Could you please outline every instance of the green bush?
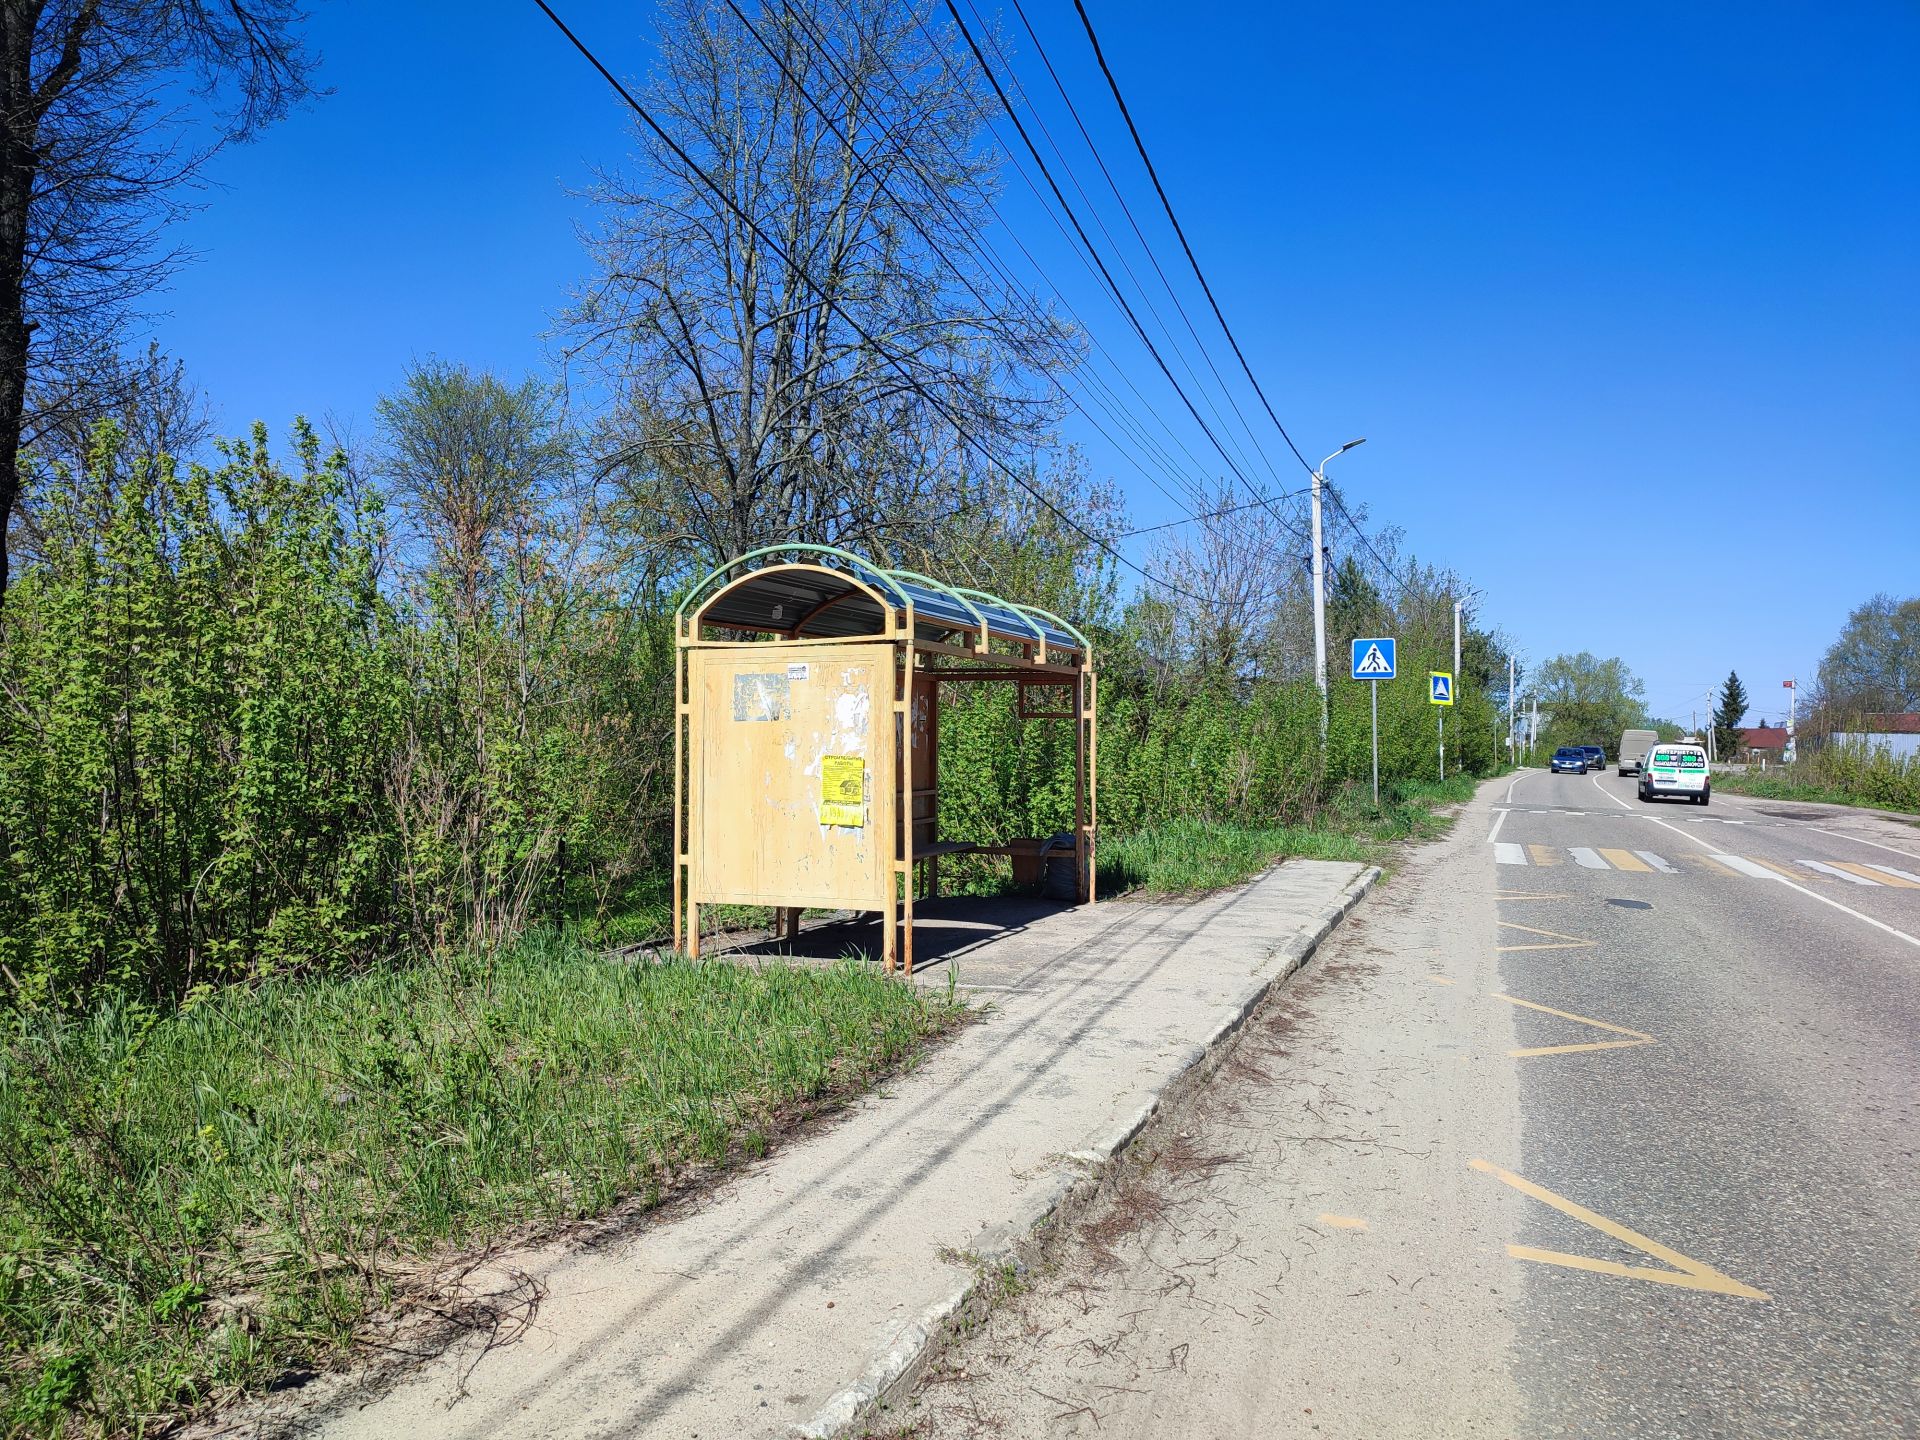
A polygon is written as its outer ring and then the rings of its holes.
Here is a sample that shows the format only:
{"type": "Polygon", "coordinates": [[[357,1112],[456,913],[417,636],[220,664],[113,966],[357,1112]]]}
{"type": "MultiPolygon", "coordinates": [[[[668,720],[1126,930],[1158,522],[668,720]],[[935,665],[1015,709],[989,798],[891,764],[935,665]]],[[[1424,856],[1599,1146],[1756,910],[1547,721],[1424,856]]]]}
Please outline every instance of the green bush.
{"type": "Polygon", "coordinates": [[[1715,775],[1715,785],[1733,792],[1761,797],[1859,805],[1920,813],[1920,758],[1895,756],[1883,749],[1856,743],[1830,746],[1806,752],[1794,764],[1715,775]]]}
{"type": "MultiPolygon", "coordinates": [[[[388,613],[375,584],[378,514],[352,506],[341,465],[321,461],[313,434],[301,429],[295,469],[275,466],[258,431],[251,446],[228,445],[216,471],[143,457],[117,490],[45,508],[42,559],[22,570],[0,620],[0,958],[18,997],[76,996],[105,984],[160,990],[361,954],[390,944],[396,839],[381,798],[404,725],[405,679],[384,641],[388,613]]],[[[121,436],[109,426],[97,434],[99,470],[108,472],[121,436]]]]}

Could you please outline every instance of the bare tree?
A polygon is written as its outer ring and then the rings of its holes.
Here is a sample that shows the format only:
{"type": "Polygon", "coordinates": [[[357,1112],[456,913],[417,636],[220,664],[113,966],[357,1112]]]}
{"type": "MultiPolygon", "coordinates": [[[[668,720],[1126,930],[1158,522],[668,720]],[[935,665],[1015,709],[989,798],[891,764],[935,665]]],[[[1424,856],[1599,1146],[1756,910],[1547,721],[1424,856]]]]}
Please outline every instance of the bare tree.
{"type": "Polygon", "coordinates": [[[1073,336],[1052,317],[1000,290],[976,254],[997,161],[980,143],[987,111],[978,73],[921,14],[922,0],[790,0],[720,10],[700,0],[668,0],[660,17],[661,55],[647,101],[693,164],[643,132],[636,180],[605,176],[594,193],[605,222],[591,245],[600,270],[571,315],[571,353],[589,358],[616,398],[604,449],[610,474],[691,562],[781,541],[835,542],[883,554],[922,554],[983,495],[991,468],[966,436],[1009,462],[1030,452],[1057,414],[1058,391],[1046,378],[1074,359],[1073,336]]]}
{"type": "Polygon", "coordinates": [[[1310,621],[1310,599],[1302,579],[1304,570],[1298,497],[1282,499],[1265,506],[1240,506],[1232,489],[1223,484],[1213,491],[1197,520],[1160,544],[1153,568],[1182,593],[1171,592],[1142,611],[1152,651],[1171,671],[1245,678],[1286,674],[1292,657],[1304,654],[1304,647],[1293,644],[1302,614],[1310,621]]]}
{"type": "MultiPolygon", "coordinates": [[[[28,409],[30,396],[55,413],[85,408],[90,369],[83,363],[115,343],[131,302],[151,290],[180,257],[160,244],[161,231],[185,208],[186,187],[222,144],[251,136],[310,93],[311,59],[294,33],[303,17],[294,0],[0,0],[0,342],[0,521],[10,516],[18,493],[21,439],[37,427],[28,409]]],[[[7,551],[0,543],[0,600],[7,584],[7,551]]]]}
{"type": "Polygon", "coordinates": [[[58,506],[74,514],[90,513],[100,525],[132,467],[156,463],[162,457],[187,458],[204,444],[212,430],[207,408],[180,361],[151,344],[143,354],[129,357],[107,346],[85,363],[90,400],[83,406],[71,402],[69,385],[53,398],[30,392],[27,409],[34,427],[22,443],[20,461],[22,488],[12,516],[8,552],[17,558],[35,556],[42,544],[47,513],[58,506]],[[122,437],[119,444],[97,446],[95,428],[102,421],[112,422],[122,437]]]}

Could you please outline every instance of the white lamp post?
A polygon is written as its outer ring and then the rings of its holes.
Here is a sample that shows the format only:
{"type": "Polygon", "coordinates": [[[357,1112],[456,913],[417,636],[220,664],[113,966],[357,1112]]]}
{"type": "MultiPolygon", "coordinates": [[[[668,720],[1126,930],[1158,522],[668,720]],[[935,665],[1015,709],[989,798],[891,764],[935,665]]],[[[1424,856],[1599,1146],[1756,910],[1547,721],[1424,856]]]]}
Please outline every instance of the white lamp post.
{"type": "Polygon", "coordinates": [[[1323,459],[1313,472],[1311,488],[1313,605],[1316,684],[1320,692],[1320,731],[1323,749],[1328,733],[1328,694],[1325,619],[1325,571],[1322,532],[1322,491],[1325,467],[1331,460],[1365,442],[1364,437],[1347,443],[1323,459]]]}

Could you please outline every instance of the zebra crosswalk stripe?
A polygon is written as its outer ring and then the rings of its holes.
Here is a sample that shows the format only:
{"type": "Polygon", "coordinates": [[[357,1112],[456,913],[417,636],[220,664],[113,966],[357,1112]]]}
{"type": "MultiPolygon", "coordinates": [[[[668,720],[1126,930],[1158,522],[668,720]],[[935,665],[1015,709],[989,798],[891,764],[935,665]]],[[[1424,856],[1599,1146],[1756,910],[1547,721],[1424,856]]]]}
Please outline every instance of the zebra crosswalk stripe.
{"type": "Polygon", "coordinates": [[[1576,864],[1584,868],[1604,870],[1610,868],[1605,860],[1592,848],[1584,847],[1570,847],[1569,852],[1576,864]]]}
{"type": "Polygon", "coordinates": [[[1528,861],[1523,848],[1520,844],[1512,842],[1495,842],[1494,847],[1496,863],[1508,865],[1527,865],[1528,861]]]}
{"type": "Polygon", "coordinates": [[[1920,888],[1920,876],[1888,866],[1842,862],[1832,862],[1843,868],[1897,888],[1920,888]]]}
{"type": "Polygon", "coordinates": [[[1783,878],[1772,870],[1745,857],[1724,853],[1713,853],[1707,858],[1726,868],[1754,878],[1769,879],[1783,878]]]}
{"type": "Polygon", "coordinates": [[[1863,876],[1827,863],[1811,860],[1801,860],[1801,864],[1814,871],[1857,885],[1871,887],[1879,887],[1885,885],[1884,881],[1863,876]]]}

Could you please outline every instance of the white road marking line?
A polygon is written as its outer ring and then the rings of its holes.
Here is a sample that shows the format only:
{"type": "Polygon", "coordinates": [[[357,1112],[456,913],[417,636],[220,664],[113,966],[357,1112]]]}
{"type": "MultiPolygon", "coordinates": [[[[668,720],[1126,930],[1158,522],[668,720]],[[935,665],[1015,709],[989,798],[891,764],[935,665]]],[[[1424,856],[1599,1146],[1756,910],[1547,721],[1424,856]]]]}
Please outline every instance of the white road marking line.
{"type": "Polygon", "coordinates": [[[1490,842],[1495,841],[1506,818],[1508,812],[1503,809],[1498,811],[1488,838],[1490,842]]]}
{"type": "Polygon", "coordinates": [[[1565,811],[1564,814],[1571,816],[1584,816],[1587,812],[1573,811],[1565,811]]]}
{"type": "Polygon", "coordinates": [[[1894,847],[1860,837],[1811,826],[1819,833],[1867,845],[1916,860],[1920,860],[1920,855],[1894,847]]]}
{"type": "MultiPolygon", "coordinates": [[[[1877,929],[1920,949],[1920,939],[1841,903],[1782,877],[1774,876],[1779,882],[1809,898],[1854,917],[1877,929]]],[[[1656,817],[1647,816],[1650,821],[1712,851],[1711,844],[1656,817]]],[[[1734,857],[1719,856],[1724,861],[1734,857]]]]}
{"type": "Polygon", "coordinates": [[[1721,819],[1719,823],[1731,825],[1746,825],[1748,822],[1741,820],[1721,819]]]}
{"type": "Polygon", "coordinates": [[[1689,818],[1685,823],[1696,824],[1709,823],[1706,817],[1689,818]]]}
{"type": "Polygon", "coordinates": [[[1883,864],[1868,863],[1865,867],[1879,872],[1915,883],[1920,885],[1920,875],[1895,867],[1883,864]]]}
{"type": "Polygon", "coordinates": [[[1711,852],[1709,857],[1741,873],[1756,878],[1777,880],[1788,884],[1778,873],[1741,856],[1719,852],[1711,852]]]}
{"type": "Polygon", "coordinates": [[[1679,873],[1672,864],[1660,856],[1656,854],[1642,850],[1633,851],[1636,856],[1662,873],[1673,874],[1679,873]]]}
{"type": "Polygon", "coordinates": [[[1509,786],[1505,799],[1507,804],[1511,804],[1513,799],[1513,792],[1518,783],[1519,776],[1516,776],[1509,786]]]}
{"type": "Polygon", "coordinates": [[[1496,862],[1500,864],[1525,866],[1529,864],[1524,848],[1521,844],[1510,842],[1497,842],[1494,846],[1496,862]]]}
{"type": "Polygon", "coordinates": [[[1610,791],[1600,784],[1598,778],[1591,778],[1591,782],[1600,793],[1617,805],[1624,809],[1632,809],[1625,801],[1621,800],[1610,791]]]}
{"type": "Polygon", "coordinates": [[[1823,862],[1811,860],[1800,860],[1800,864],[1817,872],[1859,885],[1877,888],[1881,888],[1882,882],[1877,881],[1860,876],[1823,862]]]}
{"type": "Polygon", "coordinates": [[[1609,869],[1607,862],[1592,849],[1587,847],[1571,847],[1569,852],[1577,864],[1585,868],[1596,869],[1609,869]]]}

